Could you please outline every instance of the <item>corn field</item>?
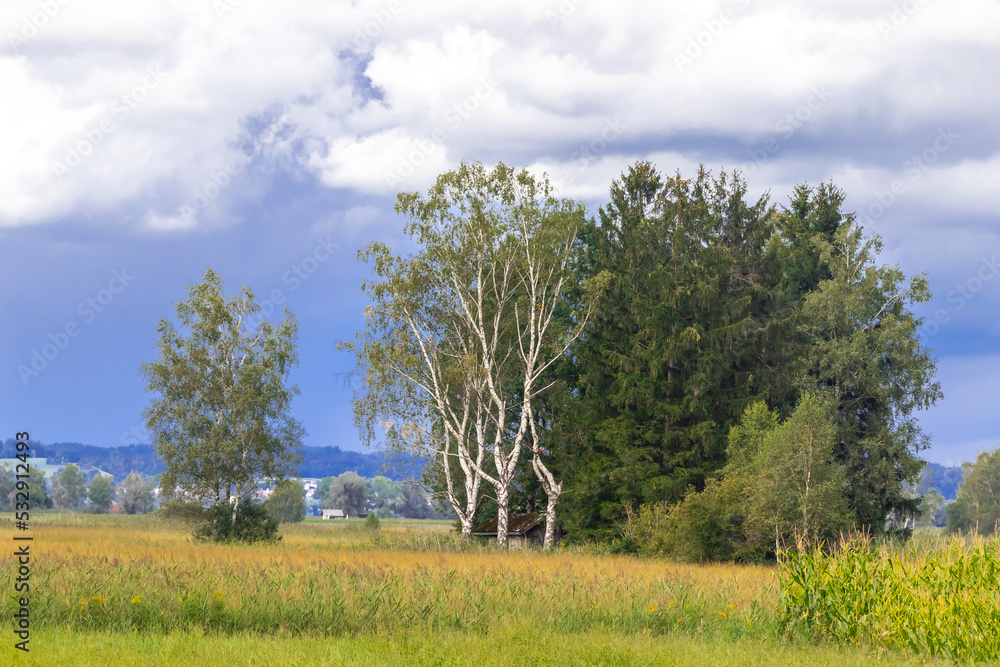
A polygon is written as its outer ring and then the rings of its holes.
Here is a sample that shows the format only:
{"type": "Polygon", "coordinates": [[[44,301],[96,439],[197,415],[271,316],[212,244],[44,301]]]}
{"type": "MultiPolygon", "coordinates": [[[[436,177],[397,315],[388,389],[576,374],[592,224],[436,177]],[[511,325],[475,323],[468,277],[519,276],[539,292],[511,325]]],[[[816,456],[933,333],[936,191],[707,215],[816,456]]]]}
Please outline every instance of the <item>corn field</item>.
{"type": "Polygon", "coordinates": [[[931,547],[925,545],[902,549],[876,545],[864,538],[845,543],[832,556],[819,551],[791,552],[779,567],[780,596],[779,609],[784,624],[790,628],[802,628],[839,642],[879,646],[920,655],[937,656],[956,661],[997,662],[1000,658],[1000,539],[959,538],[931,547]]]}

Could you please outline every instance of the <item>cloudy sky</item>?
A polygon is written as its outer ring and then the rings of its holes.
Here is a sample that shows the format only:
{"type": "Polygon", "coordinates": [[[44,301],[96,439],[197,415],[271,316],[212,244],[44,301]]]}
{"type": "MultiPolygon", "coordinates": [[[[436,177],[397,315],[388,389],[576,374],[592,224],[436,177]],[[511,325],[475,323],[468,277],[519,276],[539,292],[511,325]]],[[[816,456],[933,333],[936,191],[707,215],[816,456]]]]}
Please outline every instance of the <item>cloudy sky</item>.
{"type": "Polygon", "coordinates": [[[297,415],[309,431],[307,444],[359,448],[350,413],[350,390],[340,379],[352,362],[334,348],[363,324],[357,248],[375,239],[405,250],[393,194],[427,187],[436,174],[465,160],[506,163],[548,172],[564,194],[599,207],[612,180],[637,159],[651,159],[662,171],[692,174],[696,166],[742,170],[753,192],[783,204],[795,183],[832,180],[847,192],[849,208],[886,241],[883,260],[928,276],[936,298],[919,312],[929,319],[923,339],[936,352],[945,399],[920,419],[935,442],[925,458],[952,465],[1000,442],[1000,263],[1000,4],[987,0],[870,0],[647,2],[583,0],[506,0],[502,3],[296,0],[281,3],[258,0],[3,0],[0,11],[0,328],[0,438],[28,428],[42,442],[76,441],[103,446],[142,441],[141,413],[148,400],[136,369],[154,356],[157,323],[209,265],[222,274],[230,291],[248,283],[269,307],[291,307],[300,322],[297,415]]]}

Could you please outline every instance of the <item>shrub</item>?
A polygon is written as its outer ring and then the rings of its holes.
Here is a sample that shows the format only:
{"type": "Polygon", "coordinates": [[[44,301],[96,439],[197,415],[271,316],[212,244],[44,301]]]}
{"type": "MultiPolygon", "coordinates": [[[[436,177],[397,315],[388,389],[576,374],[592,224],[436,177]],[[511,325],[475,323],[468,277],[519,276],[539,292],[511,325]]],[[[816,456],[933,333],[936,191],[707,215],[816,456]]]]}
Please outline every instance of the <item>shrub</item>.
{"type": "Polygon", "coordinates": [[[709,480],[703,493],[690,489],[682,501],[672,505],[665,503],[642,506],[636,523],[635,540],[639,547],[639,553],[647,556],[662,555],[683,562],[697,562],[727,560],[733,556],[730,544],[731,527],[728,523],[718,483],[714,480],[709,480]]]}
{"type": "Polygon", "coordinates": [[[370,530],[380,530],[380,522],[378,516],[373,512],[369,512],[365,521],[365,527],[370,530]]]}
{"type": "Polygon", "coordinates": [[[269,515],[263,505],[245,502],[239,505],[234,521],[231,507],[227,505],[219,505],[209,509],[206,513],[207,522],[194,531],[194,537],[199,540],[217,542],[241,542],[248,543],[277,541],[282,538],[278,534],[278,521],[269,515]]]}

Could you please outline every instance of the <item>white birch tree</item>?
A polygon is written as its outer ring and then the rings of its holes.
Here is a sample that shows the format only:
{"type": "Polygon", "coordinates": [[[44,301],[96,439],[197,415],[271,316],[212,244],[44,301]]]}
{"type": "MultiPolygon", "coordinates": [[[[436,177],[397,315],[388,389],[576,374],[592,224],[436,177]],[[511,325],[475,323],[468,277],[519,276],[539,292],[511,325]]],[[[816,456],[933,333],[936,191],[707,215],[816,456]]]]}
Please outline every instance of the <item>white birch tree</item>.
{"type": "Polygon", "coordinates": [[[285,382],[297,358],[295,347],[297,327],[293,316],[286,309],[284,321],[276,326],[264,320],[251,330],[247,322],[259,309],[252,291],[245,287],[239,295],[226,299],[220,276],[209,268],[202,281],[189,287],[187,300],[176,303],[180,329],[166,319],[159,322],[158,359],[140,366],[148,391],[157,394],[144,413],[155,447],[166,468],[159,481],[168,495],[176,488],[217,506],[229,505],[234,522],[238,509],[263,480],[278,480],[294,472],[301,459],[301,440],[305,430],[289,413],[291,399],[299,390],[285,382]]]}
{"type": "Polygon", "coordinates": [[[581,332],[590,310],[575,311],[565,302],[565,291],[576,286],[571,258],[584,211],[578,204],[553,198],[549,183],[501,164],[489,172],[478,162],[441,175],[426,196],[401,193],[395,210],[411,219],[406,229],[418,247],[410,258],[395,258],[384,244],[372,244],[358,256],[371,263],[378,280],[364,287],[372,299],[367,328],[349,348],[356,352],[366,380],[355,399],[355,417],[368,443],[378,440],[393,449],[431,454],[441,461],[446,479],[446,496],[462,522],[463,535],[472,530],[479,486],[484,479],[494,490],[498,511],[498,543],[506,545],[510,495],[526,444],[531,450],[533,467],[548,497],[546,545],[552,545],[556,504],[562,489],[543,462],[531,405],[548,386],[541,382],[547,370],[581,332]],[[557,308],[573,310],[556,318],[557,308]],[[461,482],[464,499],[454,493],[461,482]]]}

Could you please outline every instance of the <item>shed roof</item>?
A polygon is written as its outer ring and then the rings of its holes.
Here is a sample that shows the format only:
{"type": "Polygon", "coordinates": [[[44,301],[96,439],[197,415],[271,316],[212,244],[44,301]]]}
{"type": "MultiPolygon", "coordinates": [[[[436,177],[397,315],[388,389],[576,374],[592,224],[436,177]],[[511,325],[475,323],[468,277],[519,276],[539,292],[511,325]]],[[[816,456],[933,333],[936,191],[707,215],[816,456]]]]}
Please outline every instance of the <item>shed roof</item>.
{"type": "MultiPolygon", "coordinates": [[[[543,519],[536,513],[520,514],[509,516],[508,536],[512,536],[523,535],[533,528],[541,524],[543,519]]],[[[495,517],[474,527],[472,534],[481,536],[497,535],[497,519],[495,517]]]]}

